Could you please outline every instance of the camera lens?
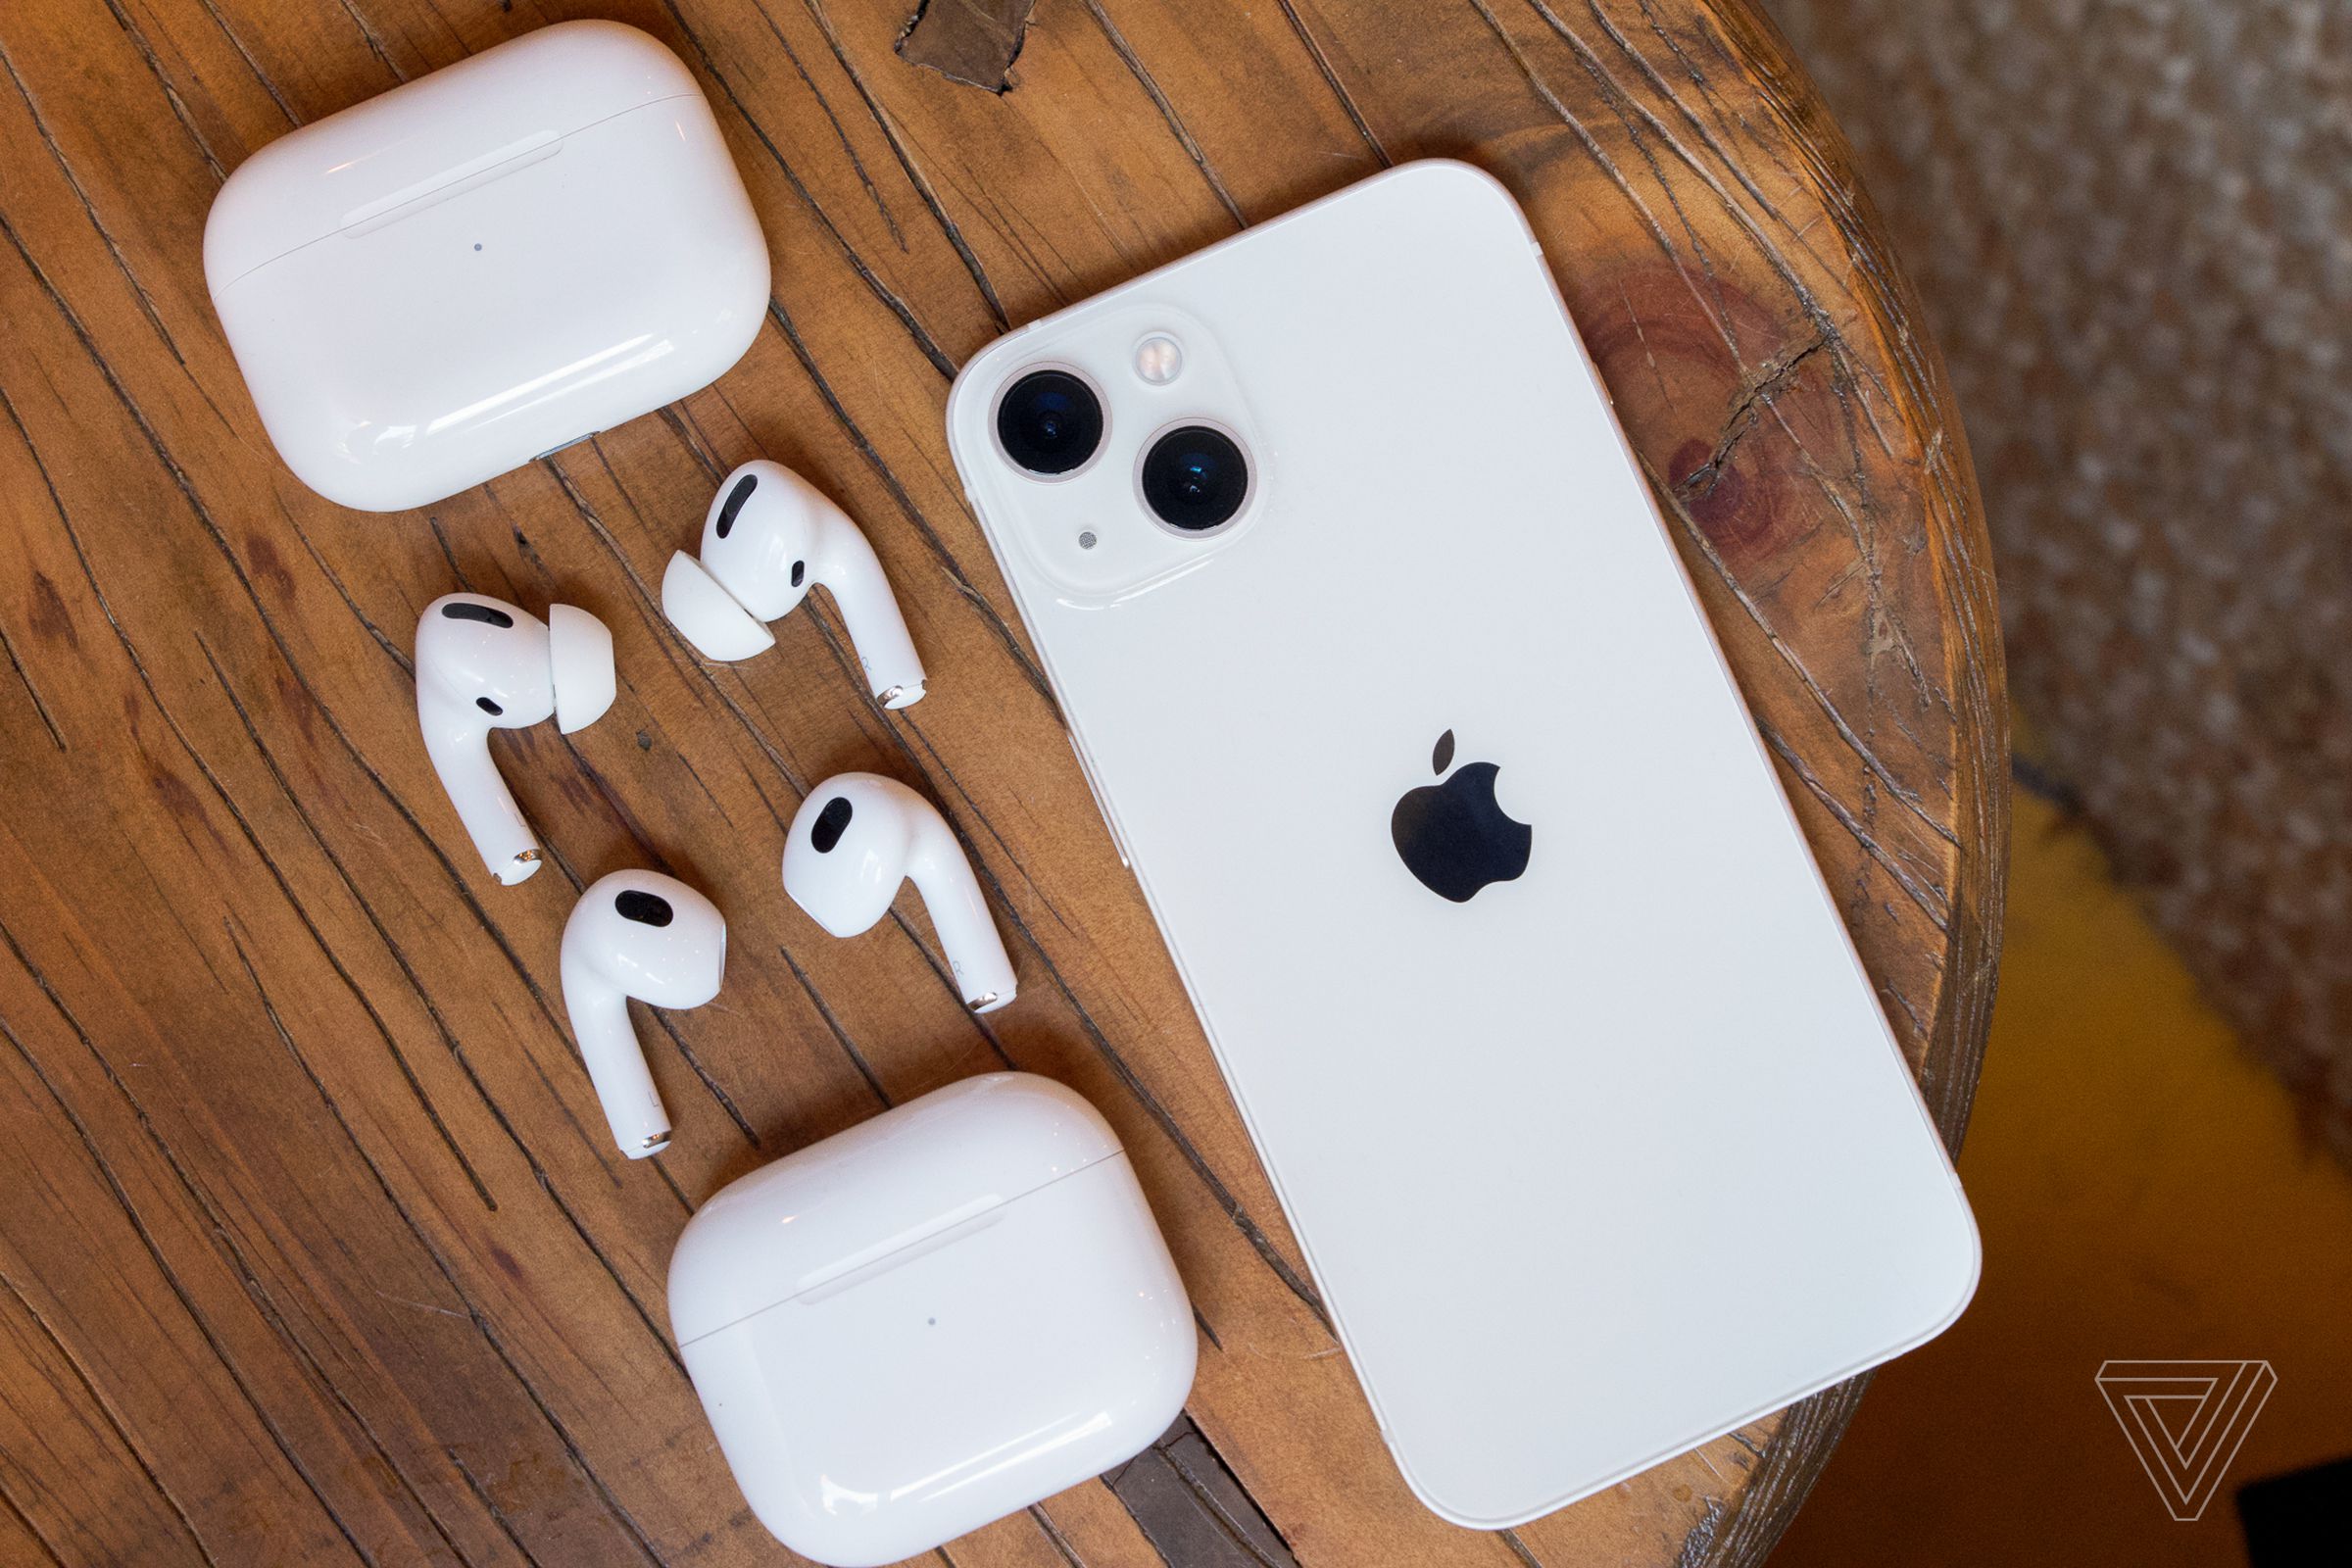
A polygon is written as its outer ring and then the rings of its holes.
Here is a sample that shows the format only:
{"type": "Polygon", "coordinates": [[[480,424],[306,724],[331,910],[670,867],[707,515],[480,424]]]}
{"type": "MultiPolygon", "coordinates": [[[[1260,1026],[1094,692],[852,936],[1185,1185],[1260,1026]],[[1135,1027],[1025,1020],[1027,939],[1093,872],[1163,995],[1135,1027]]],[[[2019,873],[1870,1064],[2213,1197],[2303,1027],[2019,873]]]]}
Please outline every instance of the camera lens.
{"type": "Polygon", "coordinates": [[[1026,374],[1011,385],[999,404],[997,418],[998,437],[1008,459],[1023,468],[1042,475],[1060,475],[1080,467],[1097,451],[1104,431],[1101,402],[1083,380],[1063,370],[1045,369],[1026,374]]]}
{"type": "Polygon", "coordinates": [[[1208,531],[1226,523],[1241,510],[1249,491],[1249,471],[1243,452],[1231,438],[1215,428],[1196,425],[1172,430],[1156,439],[1144,461],[1140,482],[1145,502],[1158,517],[1174,527],[1191,532],[1208,531]]]}

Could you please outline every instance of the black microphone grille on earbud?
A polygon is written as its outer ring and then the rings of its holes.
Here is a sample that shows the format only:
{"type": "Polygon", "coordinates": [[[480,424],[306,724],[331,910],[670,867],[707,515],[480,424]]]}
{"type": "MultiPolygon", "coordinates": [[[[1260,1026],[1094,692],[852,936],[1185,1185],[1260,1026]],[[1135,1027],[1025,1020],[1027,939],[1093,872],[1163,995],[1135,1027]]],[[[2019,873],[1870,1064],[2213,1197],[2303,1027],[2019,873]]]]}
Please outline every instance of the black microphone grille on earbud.
{"type": "Polygon", "coordinates": [[[810,843],[818,853],[829,853],[835,848],[850,824],[854,810],[851,800],[846,796],[839,796],[830,801],[820,811],[812,827],[810,843]]]}
{"type": "Polygon", "coordinates": [[[722,539],[727,537],[740,511],[757,487],[758,475],[746,474],[729,492],[720,512],[715,527],[716,536],[722,539]]]}
{"type": "Polygon", "coordinates": [[[616,911],[625,919],[655,927],[664,927],[671,923],[674,916],[672,907],[668,902],[658,895],[638,889],[627,889],[616,895],[614,905],[616,911]]]}

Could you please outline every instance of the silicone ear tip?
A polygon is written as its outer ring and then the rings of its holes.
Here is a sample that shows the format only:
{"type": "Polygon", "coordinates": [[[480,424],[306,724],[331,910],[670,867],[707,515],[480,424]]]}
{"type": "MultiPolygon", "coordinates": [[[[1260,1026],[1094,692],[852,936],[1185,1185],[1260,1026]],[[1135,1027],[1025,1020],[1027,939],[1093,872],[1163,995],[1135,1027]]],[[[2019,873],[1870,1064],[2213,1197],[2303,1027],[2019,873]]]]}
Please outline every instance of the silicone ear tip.
{"type": "Polygon", "coordinates": [[[575,732],[594,722],[610,709],[616,695],[616,672],[611,632],[597,617],[573,606],[551,604],[547,616],[557,721],[563,733],[575,732]]]}
{"type": "Polygon", "coordinates": [[[681,551],[673,554],[662,579],[662,600],[663,612],[683,636],[706,657],[716,662],[732,662],[750,658],[773,646],[774,638],[767,626],[748,612],[696,559],[681,551]]]}

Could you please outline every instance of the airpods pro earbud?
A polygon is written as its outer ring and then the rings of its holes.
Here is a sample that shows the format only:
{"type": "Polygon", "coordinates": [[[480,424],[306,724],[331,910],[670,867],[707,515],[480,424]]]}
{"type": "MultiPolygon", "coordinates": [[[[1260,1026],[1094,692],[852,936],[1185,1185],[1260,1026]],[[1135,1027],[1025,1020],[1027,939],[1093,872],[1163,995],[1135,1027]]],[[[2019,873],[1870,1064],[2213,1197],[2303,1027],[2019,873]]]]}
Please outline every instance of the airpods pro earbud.
{"type": "Polygon", "coordinates": [[[663,575],[662,608],[669,619],[706,657],[722,662],[745,659],[774,645],[767,624],[796,609],[812,584],[823,583],[835,600],[872,692],[885,708],[906,708],[924,695],[925,673],[877,557],[858,526],[814,486],[777,463],[754,459],[727,475],[707,515],[699,560],[682,551],[674,554],[663,575]]]}
{"type": "Polygon", "coordinates": [[[910,878],[922,897],[964,1002],[973,1012],[989,1012],[1014,1000],[1015,974],[970,865],[938,810],[915,792],[890,778],[852,772],[825,780],[809,793],[793,819],[782,862],[782,880],[789,896],[832,936],[850,937],[867,930],[887,912],[902,881],[910,878]]]}
{"type": "Polygon", "coordinates": [[[514,606],[478,594],[446,595],[426,607],[417,628],[415,666],[419,719],[429,758],[463,822],[489,869],[503,885],[518,883],[537,871],[541,860],[534,839],[489,756],[488,733],[493,728],[519,729],[555,716],[565,734],[583,728],[604,713],[614,700],[616,681],[611,633],[596,617],[572,606],[553,605],[546,623],[514,606]]]}
{"type": "Polygon", "coordinates": [[[566,922],[561,948],[561,984],[572,1030],[617,1147],[631,1159],[647,1157],[667,1146],[671,1126],[627,1013],[628,998],[665,1008],[696,1007],[715,998],[723,975],[726,932],[723,917],[708,898],[671,877],[633,868],[606,875],[586,890],[566,922]]]}

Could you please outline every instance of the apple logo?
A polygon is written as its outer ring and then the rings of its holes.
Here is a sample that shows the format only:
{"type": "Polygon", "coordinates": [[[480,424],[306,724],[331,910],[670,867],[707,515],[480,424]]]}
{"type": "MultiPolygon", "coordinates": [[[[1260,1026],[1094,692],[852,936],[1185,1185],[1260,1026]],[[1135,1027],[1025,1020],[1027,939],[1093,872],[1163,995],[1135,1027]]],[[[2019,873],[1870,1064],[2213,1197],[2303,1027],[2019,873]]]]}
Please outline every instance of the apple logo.
{"type": "Polygon", "coordinates": [[[1405,866],[1426,886],[1450,902],[1465,903],[1491,883],[1518,879],[1530,861],[1533,828],[1506,815],[1494,795],[1499,765],[1489,762],[1471,762],[1444,778],[1454,755],[1454,735],[1449,729],[1437,741],[1432,760],[1433,770],[1444,782],[1412,789],[1397,802],[1392,816],[1392,839],[1405,866]]]}

